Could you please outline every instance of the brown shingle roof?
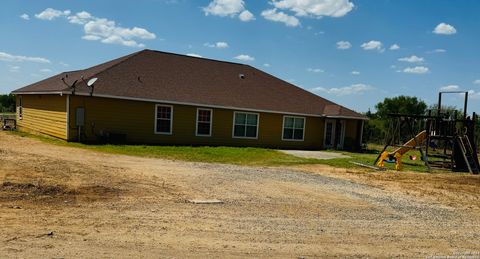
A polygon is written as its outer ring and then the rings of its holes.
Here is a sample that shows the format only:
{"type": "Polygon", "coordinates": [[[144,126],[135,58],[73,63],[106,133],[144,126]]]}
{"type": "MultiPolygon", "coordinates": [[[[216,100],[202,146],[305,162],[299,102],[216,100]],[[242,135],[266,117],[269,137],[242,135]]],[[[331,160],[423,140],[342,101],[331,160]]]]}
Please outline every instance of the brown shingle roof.
{"type": "Polygon", "coordinates": [[[18,94],[32,92],[62,92],[67,94],[72,91],[62,82],[61,77],[70,84],[77,80],[76,94],[88,94],[89,90],[81,79],[82,75],[87,80],[94,77],[99,78],[95,84],[93,95],[103,97],[148,100],[203,105],[208,106],[246,109],[308,115],[339,117],[349,117],[362,119],[366,117],[293,85],[248,65],[207,59],[149,50],[144,50],[87,69],[62,73],[14,91],[13,93],[18,94]]]}

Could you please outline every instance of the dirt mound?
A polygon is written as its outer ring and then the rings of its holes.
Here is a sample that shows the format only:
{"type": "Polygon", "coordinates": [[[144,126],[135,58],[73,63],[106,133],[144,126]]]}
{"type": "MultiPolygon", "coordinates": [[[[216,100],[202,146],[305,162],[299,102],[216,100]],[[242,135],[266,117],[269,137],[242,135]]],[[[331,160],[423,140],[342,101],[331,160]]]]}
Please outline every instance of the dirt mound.
{"type": "Polygon", "coordinates": [[[88,186],[81,186],[77,188],[72,188],[67,186],[54,184],[51,185],[43,183],[39,184],[29,183],[20,183],[7,181],[0,185],[0,201],[30,201],[50,203],[59,202],[78,201],[82,201],[86,200],[90,201],[111,199],[118,197],[122,190],[116,188],[98,185],[88,186]]]}

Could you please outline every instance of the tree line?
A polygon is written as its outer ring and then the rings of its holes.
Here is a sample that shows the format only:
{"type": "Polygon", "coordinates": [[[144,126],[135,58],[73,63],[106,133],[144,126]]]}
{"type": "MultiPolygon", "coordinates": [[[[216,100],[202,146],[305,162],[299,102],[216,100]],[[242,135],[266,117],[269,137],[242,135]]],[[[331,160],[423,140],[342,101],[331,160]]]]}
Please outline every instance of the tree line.
{"type": "MultiPolygon", "coordinates": [[[[375,105],[376,112],[367,111],[365,114],[369,119],[365,124],[364,131],[364,141],[367,143],[371,143],[384,144],[386,140],[386,135],[388,132],[390,125],[390,119],[389,114],[395,113],[400,114],[427,115],[430,109],[433,116],[437,113],[438,104],[434,104],[429,106],[422,100],[418,99],[417,97],[405,96],[398,96],[391,98],[385,98],[384,101],[380,102],[375,105]]],[[[454,106],[441,106],[442,113],[447,113],[451,116],[456,116],[460,119],[463,115],[463,111],[454,106]]],[[[478,142],[480,136],[480,122],[477,121],[476,134],[478,142]]],[[[417,130],[423,130],[419,124],[417,130]]]]}
{"type": "Polygon", "coordinates": [[[16,99],[15,101],[15,96],[11,94],[3,94],[5,95],[0,95],[0,113],[13,112],[15,112],[15,105],[16,99]]]}

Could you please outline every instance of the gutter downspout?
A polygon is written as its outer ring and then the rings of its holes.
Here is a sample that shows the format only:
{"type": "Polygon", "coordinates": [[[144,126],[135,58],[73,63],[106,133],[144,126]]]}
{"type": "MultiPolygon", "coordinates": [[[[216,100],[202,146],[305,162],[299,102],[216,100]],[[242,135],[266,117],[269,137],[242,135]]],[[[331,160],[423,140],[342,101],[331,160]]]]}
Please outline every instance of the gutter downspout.
{"type": "Polygon", "coordinates": [[[70,96],[68,93],[66,96],[66,139],[68,143],[70,137],[69,134],[69,123],[70,115],[69,117],[70,109],[70,96]]]}

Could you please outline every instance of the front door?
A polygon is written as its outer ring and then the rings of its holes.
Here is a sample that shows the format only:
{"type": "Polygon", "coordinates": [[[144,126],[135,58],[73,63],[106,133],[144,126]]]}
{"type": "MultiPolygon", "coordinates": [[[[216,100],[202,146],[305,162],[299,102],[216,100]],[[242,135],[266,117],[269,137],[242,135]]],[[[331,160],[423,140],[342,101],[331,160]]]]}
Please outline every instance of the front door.
{"type": "Polygon", "coordinates": [[[324,148],[330,148],[343,149],[344,145],[345,129],[345,120],[327,119],[326,118],[325,125],[324,146],[324,148]]]}
{"type": "Polygon", "coordinates": [[[325,122],[325,127],[324,144],[324,148],[332,148],[334,147],[335,139],[335,127],[336,125],[335,120],[327,119],[325,122]]]}

